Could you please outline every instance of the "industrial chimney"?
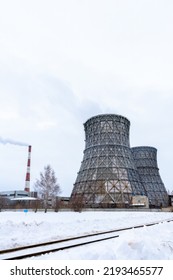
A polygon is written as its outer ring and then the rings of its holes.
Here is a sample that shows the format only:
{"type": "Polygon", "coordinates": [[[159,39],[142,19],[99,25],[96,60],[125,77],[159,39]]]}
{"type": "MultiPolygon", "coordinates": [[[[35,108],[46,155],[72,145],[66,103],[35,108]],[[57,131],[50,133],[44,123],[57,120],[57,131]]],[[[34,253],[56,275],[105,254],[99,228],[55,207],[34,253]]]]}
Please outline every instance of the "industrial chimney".
{"type": "Polygon", "coordinates": [[[30,170],[31,156],[31,146],[28,146],[28,154],[27,169],[26,175],[25,186],[25,191],[30,192],[30,170]]]}

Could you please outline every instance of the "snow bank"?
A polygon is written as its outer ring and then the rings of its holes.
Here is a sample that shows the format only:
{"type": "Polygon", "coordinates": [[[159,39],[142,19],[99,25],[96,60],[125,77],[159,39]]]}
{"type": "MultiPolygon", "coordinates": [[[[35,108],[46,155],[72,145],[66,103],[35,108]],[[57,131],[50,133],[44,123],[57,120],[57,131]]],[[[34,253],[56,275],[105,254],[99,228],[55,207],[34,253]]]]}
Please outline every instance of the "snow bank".
{"type": "MultiPolygon", "coordinates": [[[[61,239],[66,237],[75,236],[87,233],[91,233],[104,230],[108,230],[145,223],[166,219],[173,218],[173,213],[153,212],[84,212],[80,213],[72,212],[45,213],[37,212],[38,213],[30,212],[26,213],[20,212],[0,212],[0,250],[51,240],[61,239]]],[[[173,222],[169,223],[165,222],[155,226],[136,229],[126,232],[121,233],[119,238],[85,246],[76,248],[49,254],[35,258],[36,259],[89,259],[87,260],[96,259],[120,259],[173,259],[173,222]]]]}

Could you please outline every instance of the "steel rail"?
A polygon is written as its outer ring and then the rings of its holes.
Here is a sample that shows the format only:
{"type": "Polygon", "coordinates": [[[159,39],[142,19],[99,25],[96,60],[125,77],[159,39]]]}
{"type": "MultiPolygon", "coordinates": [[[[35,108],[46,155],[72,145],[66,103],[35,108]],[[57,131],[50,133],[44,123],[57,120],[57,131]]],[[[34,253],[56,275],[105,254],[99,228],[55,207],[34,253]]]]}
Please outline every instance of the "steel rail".
{"type": "Polygon", "coordinates": [[[58,251],[85,245],[89,244],[119,237],[119,235],[113,235],[109,236],[109,234],[126,231],[127,230],[136,229],[141,228],[145,226],[151,226],[156,225],[160,223],[167,222],[172,222],[173,220],[173,219],[168,219],[164,220],[161,220],[144,224],[136,225],[123,228],[114,229],[112,230],[99,232],[90,234],[77,236],[53,241],[35,244],[30,245],[26,246],[9,249],[3,250],[0,251],[0,259],[3,260],[17,260],[37,256],[44,254],[58,251]],[[26,253],[26,250],[42,247],[48,246],[55,245],[55,244],[60,245],[59,247],[47,249],[35,252],[30,253],[26,253]],[[108,235],[106,238],[106,236],[102,238],[92,240],[93,237],[101,236],[103,235],[108,235]],[[75,240],[80,240],[82,241],[79,243],[71,244],[67,244],[71,241],[77,241],[75,240]],[[17,252],[19,253],[20,251],[25,254],[19,254],[13,257],[13,253],[17,252]],[[90,240],[86,241],[85,239],[89,239],[90,237],[90,240]],[[82,239],[84,239],[84,240],[83,242],[82,239]]]}

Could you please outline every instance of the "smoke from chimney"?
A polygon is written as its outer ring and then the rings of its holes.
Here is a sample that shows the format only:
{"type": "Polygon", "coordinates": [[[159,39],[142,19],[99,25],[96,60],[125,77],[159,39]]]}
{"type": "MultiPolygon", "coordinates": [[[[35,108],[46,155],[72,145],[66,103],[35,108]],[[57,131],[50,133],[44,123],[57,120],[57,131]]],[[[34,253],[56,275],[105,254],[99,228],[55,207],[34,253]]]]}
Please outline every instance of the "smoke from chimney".
{"type": "Polygon", "coordinates": [[[24,190],[28,192],[30,192],[30,171],[31,155],[31,145],[29,145],[26,143],[18,141],[13,140],[8,138],[4,139],[5,138],[0,137],[0,143],[6,145],[6,144],[10,144],[20,146],[28,146],[28,155],[27,166],[26,177],[25,184],[25,188],[24,190]]]}
{"type": "Polygon", "coordinates": [[[28,144],[26,143],[21,142],[10,139],[9,138],[5,139],[1,137],[0,138],[0,143],[6,145],[6,144],[10,144],[20,146],[28,146],[28,144]]]}

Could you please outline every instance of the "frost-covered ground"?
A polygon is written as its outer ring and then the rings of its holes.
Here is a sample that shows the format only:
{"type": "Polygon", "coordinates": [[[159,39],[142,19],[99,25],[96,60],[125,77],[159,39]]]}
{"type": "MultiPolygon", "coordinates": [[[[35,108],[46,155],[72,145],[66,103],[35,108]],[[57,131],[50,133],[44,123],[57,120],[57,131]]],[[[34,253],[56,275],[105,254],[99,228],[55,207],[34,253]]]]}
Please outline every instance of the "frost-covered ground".
{"type": "MultiPolygon", "coordinates": [[[[0,212],[0,250],[40,242],[59,239],[61,238],[80,235],[86,233],[91,233],[104,230],[108,230],[150,222],[173,218],[173,213],[153,212],[84,212],[80,213],[72,212],[63,212],[53,213],[36,212],[38,213],[30,212],[26,213],[22,212],[0,212]]],[[[33,259],[62,259],[60,260],[70,259],[81,260],[116,259],[120,260],[125,259],[164,259],[168,260],[173,259],[173,222],[168,223],[166,222],[151,227],[147,227],[136,229],[121,233],[119,238],[113,239],[106,241],[76,248],[44,255],[33,259]]]]}

